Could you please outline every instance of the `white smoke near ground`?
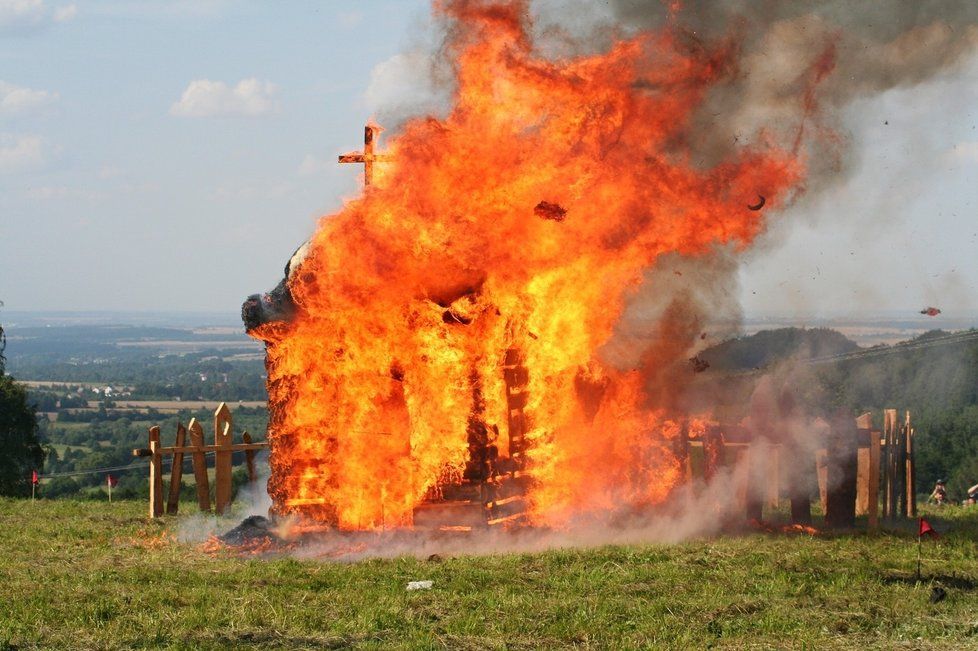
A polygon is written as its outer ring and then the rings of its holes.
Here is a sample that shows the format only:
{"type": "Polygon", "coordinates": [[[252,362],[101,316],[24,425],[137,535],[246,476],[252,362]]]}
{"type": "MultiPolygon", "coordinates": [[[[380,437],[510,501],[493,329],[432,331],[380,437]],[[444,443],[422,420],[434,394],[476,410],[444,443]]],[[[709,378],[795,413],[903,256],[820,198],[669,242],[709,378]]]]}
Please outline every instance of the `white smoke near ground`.
{"type": "Polygon", "coordinates": [[[246,483],[239,488],[226,515],[220,516],[213,513],[198,512],[180,519],[176,533],[177,540],[184,543],[193,544],[202,543],[213,537],[224,533],[240,521],[251,516],[267,516],[272,506],[272,501],[267,491],[267,485],[270,474],[267,451],[261,451],[255,458],[257,476],[255,481],[246,483]]]}
{"type": "Polygon", "coordinates": [[[528,527],[509,529],[478,529],[470,533],[430,532],[421,530],[314,534],[298,538],[296,546],[286,553],[297,558],[352,562],[372,558],[392,558],[406,556],[420,558],[538,552],[553,549],[654,543],[673,544],[694,538],[714,536],[722,532],[745,531],[740,506],[747,478],[747,466],[743,462],[720,469],[710,482],[681,488],[671,497],[670,502],[654,512],[623,514],[579,520],[560,530],[528,527]]]}

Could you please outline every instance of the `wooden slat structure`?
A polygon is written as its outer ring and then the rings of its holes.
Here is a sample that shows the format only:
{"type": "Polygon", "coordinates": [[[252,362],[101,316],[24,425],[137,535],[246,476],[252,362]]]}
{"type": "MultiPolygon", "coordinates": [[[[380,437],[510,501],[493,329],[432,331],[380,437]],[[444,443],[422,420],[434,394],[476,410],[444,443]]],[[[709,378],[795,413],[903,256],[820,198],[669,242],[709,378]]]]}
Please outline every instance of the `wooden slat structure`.
{"type": "Polygon", "coordinates": [[[913,431],[908,411],[901,425],[897,420],[897,410],[889,409],[884,412],[884,427],[882,431],[873,428],[873,415],[867,412],[854,419],[840,415],[827,424],[828,434],[822,445],[811,452],[801,453],[797,442],[785,441],[784,445],[763,435],[757,436],[741,427],[719,425],[708,427],[700,438],[674,441],[673,449],[681,465],[686,465],[692,448],[702,447],[704,464],[698,479],[689,474],[688,483],[710,482],[724,465],[735,471],[730,476],[731,508],[747,520],[759,520],[765,507],[770,511],[778,508],[780,495],[785,494],[791,501],[791,519],[793,523],[806,524],[811,523],[810,496],[804,474],[780,468],[786,459],[798,469],[799,456],[808,456],[818,484],[818,495],[828,526],[852,528],[857,516],[864,517],[871,532],[879,529],[881,510],[884,518],[916,517],[916,486],[913,431]]]}
{"type": "Polygon", "coordinates": [[[214,445],[204,445],[203,428],[196,419],[192,419],[188,427],[178,422],[174,445],[169,447],[162,447],[160,440],[160,427],[154,426],[149,429],[149,448],[133,450],[133,456],[150,458],[149,472],[150,484],[149,517],[155,518],[164,514],[162,456],[173,456],[166,507],[166,514],[177,514],[184,456],[188,453],[192,457],[199,509],[203,512],[209,512],[211,508],[209,479],[206,461],[206,453],[214,453],[215,512],[223,514],[232,501],[232,461],[234,452],[244,452],[250,481],[256,481],[255,457],[256,451],[267,448],[268,444],[264,442],[253,442],[247,431],[242,434],[242,444],[233,444],[233,417],[226,403],[221,403],[214,415],[214,445]],[[189,446],[186,440],[189,433],[189,446]]]}

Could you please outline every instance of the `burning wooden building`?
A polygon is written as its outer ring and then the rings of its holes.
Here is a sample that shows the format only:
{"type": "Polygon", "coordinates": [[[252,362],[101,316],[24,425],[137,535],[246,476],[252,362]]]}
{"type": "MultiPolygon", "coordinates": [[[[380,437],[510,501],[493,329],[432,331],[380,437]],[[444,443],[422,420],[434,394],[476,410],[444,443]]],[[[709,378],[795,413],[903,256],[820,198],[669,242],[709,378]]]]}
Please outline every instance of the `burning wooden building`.
{"type": "MultiPolygon", "coordinates": [[[[531,522],[557,524],[591,513],[644,507],[664,501],[682,474],[671,441],[680,427],[666,407],[649,399],[647,373],[615,367],[602,359],[601,348],[611,338],[630,294],[661,255],[710,256],[717,246],[745,247],[763,228],[767,210],[776,209],[803,175],[802,164],[790,151],[755,146],[705,169],[676,152],[688,132],[692,113],[720,73],[716,52],[687,48],[663,35],[647,35],[620,42],[603,54],[558,59],[544,58],[534,49],[526,8],[517,3],[445,3],[439,7],[456,26],[449,48],[458,77],[453,106],[445,117],[409,120],[380,155],[370,126],[365,150],[341,157],[369,166],[363,194],[320,222],[316,235],[293,257],[282,285],[268,295],[251,297],[243,308],[249,333],[267,343],[272,477],[268,487],[277,509],[348,530],[425,524],[433,502],[462,514],[454,522],[504,523],[523,516],[531,522]],[[748,209],[762,189],[766,210],[748,209]]],[[[644,364],[686,363],[690,346],[677,346],[644,364]]]]}

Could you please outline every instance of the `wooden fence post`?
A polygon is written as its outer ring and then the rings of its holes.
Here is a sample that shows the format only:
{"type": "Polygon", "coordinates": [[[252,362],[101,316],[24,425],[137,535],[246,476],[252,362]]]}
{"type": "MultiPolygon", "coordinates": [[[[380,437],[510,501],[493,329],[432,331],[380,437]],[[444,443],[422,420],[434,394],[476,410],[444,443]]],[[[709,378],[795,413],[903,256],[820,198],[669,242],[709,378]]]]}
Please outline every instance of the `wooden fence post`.
{"type": "Polygon", "coordinates": [[[894,433],[896,443],[895,448],[896,456],[894,466],[895,491],[896,495],[897,512],[900,517],[909,517],[909,505],[907,501],[906,448],[906,440],[902,426],[895,424],[894,433]]]}
{"type": "MultiPolygon", "coordinates": [[[[255,464],[255,459],[256,451],[250,449],[245,451],[246,464],[249,482],[253,482],[257,481],[257,474],[255,464]]],[[[249,433],[247,431],[243,433],[242,438],[243,443],[248,444],[252,444],[252,439],[249,433]]]]}
{"type": "Polygon", "coordinates": [[[160,445],[160,429],[157,425],[149,428],[150,474],[149,488],[150,492],[149,507],[149,518],[155,518],[161,516],[163,512],[162,479],[162,457],[159,451],[160,445]]]}
{"type": "Polygon", "coordinates": [[[896,409],[885,409],[884,414],[884,427],[883,431],[885,443],[884,462],[884,516],[888,519],[895,519],[897,511],[896,505],[897,501],[895,489],[896,461],[896,409]]]}
{"type": "Polygon", "coordinates": [[[788,433],[783,433],[780,438],[784,442],[784,450],[781,461],[785,469],[785,488],[790,503],[791,519],[792,524],[811,525],[811,479],[817,475],[817,467],[815,455],[805,448],[788,433]]]}
{"type": "Polygon", "coordinates": [[[824,516],[827,512],[828,496],[828,477],[827,460],[828,454],[826,448],[819,448],[815,452],[817,475],[820,504],[824,516]]]}
{"type": "Polygon", "coordinates": [[[857,488],[858,443],[855,422],[849,417],[841,414],[831,420],[829,438],[827,446],[827,508],[824,520],[828,526],[850,528],[854,526],[857,488]]]}
{"type": "Polygon", "coordinates": [[[218,514],[223,514],[226,508],[230,504],[231,498],[232,453],[230,449],[232,442],[232,415],[226,404],[222,402],[214,414],[214,437],[215,444],[218,448],[215,455],[215,509],[218,514]]]}
{"type": "Polygon", "coordinates": [[[190,421],[189,428],[191,444],[196,449],[192,454],[193,464],[198,502],[198,506],[201,512],[209,512],[211,508],[210,501],[209,481],[207,472],[206,457],[202,449],[204,442],[202,426],[195,418],[190,421]]]}
{"type": "Polygon", "coordinates": [[[914,518],[917,517],[916,491],[916,478],[913,439],[914,437],[914,431],[911,424],[911,415],[909,409],[906,413],[904,429],[905,445],[905,473],[906,493],[907,515],[914,518]]]}
{"type": "Polygon", "coordinates": [[[775,510],[779,507],[780,503],[781,469],[780,465],[782,445],[771,445],[768,452],[768,470],[767,502],[770,510],[775,510]]]}
{"type": "Polygon", "coordinates": [[[869,495],[869,500],[868,523],[870,530],[876,531],[879,527],[880,493],[879,492],[880,487],[881,443],[882,432],[871,428],[870,435],[869,462],[869,485],[868,489],[869,495]]]}
{"type": "Polygon", "coordinates": [[[748,521],[752,520],[761,521],[763,517],[763,509],[766,499],[766,494],[770,489],[770,478],[771,446],[768,439],[755,435],[745,450],[743,461],[746,467],[745,501],[744,500],[745,516],[748,521]]]}
{"type": "MultiPolygon", "coordinates": [[[[168,498],[166,508],[167,514],[177,514],[178,510],[180,492],[182,476],[182,469],[184,452],[174,452],[172,460],[168,498]]],[[[176,435],[175,446],[178,448],[185,446],[187,430],[182,423],[178,423],[176,435]]]]}
{"type": "Polygon", "coordinates": [[[871,507],[870,502],[869,480],[870,470],[870,443],[872,424],[872,416],[868,411],[855,419],[859,437],[857,457],[857,479],[856,516],[868,515],[871,507]]]}

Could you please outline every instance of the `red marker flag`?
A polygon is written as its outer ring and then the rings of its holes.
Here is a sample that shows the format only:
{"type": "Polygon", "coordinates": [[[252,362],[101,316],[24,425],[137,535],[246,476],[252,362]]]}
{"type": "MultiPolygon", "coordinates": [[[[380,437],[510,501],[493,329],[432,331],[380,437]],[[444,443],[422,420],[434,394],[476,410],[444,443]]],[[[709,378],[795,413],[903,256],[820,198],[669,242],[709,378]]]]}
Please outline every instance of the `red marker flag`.
{"type": "Polygon", "coordinates": [[[918,537],[922,537],[926,535],[930,535],[936,538],[940,537],[938,533],[924,518],[919,518],[919,524],[918,537]]]}
{"type": "Polygon", "coordinates": [[[31,480],[33,485],[35,486],[39,484],[39,476],[37,471],[36,470],[32,470],[32,478],[31,480]]]}
{"type": "Polygon", "coordinates": [[[118,482],[118,479],[110,474],[108,475],[107,476],[107,484],[109,488],[113,488],[117,486],[118,482]]]}

